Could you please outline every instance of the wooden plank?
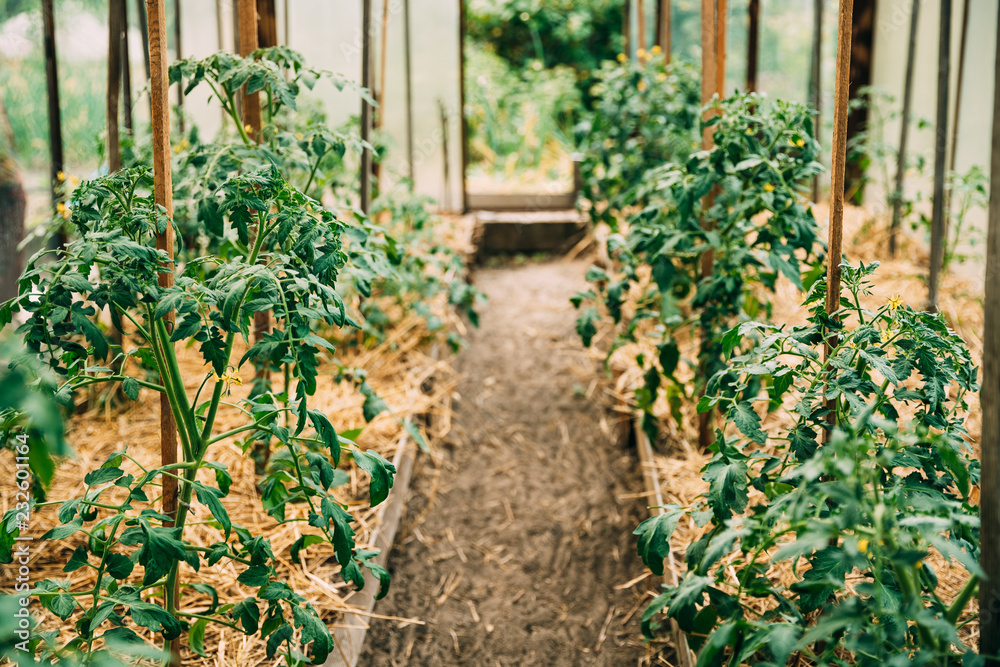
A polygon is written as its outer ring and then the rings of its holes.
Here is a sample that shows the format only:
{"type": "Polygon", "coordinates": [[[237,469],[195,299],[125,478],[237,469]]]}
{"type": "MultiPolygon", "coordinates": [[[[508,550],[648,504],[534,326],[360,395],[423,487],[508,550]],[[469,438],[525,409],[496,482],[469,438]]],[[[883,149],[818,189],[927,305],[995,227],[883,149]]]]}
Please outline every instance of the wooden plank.
{"type": "MultiPolygon", "coordinates": [[[[404,436],[404,440],[392,462],[397,471],[391,494],[380,512],[377,525],[372,534],[371,544],[381,552],[371,560],[385,568],[403,514],[416,455],[416,444],[408,437],[404,436]]],[[[347,628],[334,628],[333,633],[336,647],[325,663],[323,667],[355,667],[360,657],[367,633],[370,614],[374,608],[380,582],[365,568],[365,588],[350,598],[349,603],[361,613],[345,613],[344,624],[347,628]]]]}
{"type": "Polygon", "coordinates": [[[562,211],[575,208],[577,201],[577,192],[568,192],[552,194],[497,194],[468,192],[466,198],[467,210],[478,211],[562,211]]]}

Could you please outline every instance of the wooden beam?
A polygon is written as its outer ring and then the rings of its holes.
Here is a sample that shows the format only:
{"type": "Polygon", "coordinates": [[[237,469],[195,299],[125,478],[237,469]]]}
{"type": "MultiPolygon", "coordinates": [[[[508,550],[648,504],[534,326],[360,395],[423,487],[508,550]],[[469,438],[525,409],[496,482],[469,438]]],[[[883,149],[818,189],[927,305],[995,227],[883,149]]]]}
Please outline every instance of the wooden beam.
{"type": "Polygon", "coordinates": [[[645,9],[643,0],[635,0],[636,4],[637,24],[636,44],[638,49],[645,51],[646,47],[646,32],[645,9]]]}
{"type": "Polygon", "coordinates": [[[716,37],[716,91],[721,99],[726,97],[726,89],[725,85],[726,75],[726,51],[728,19],[728,0],[716,0],[716,25],[715,29],[716,37]]]}
{"type": "Polygon", "coordinates": [[[266,48],[273,47],[278,45],[278,34],[276,16],[276,0],[256,0],[258,20],[257,29],[258,36],[257,40],[259,48],[266,48]]]}
{"type": "MultiPolygon", "coordinates": [[[[701,0],[701,89],[703,106],[710,104],[718,89],[718,29],[717,0],[701,0]]],[[[699,445],[702,451],[707,451],[713,440],[713,410],[699,414],[699,445]]],[[[712,274],[714,265],[714,256],[710,250],[702,254],[700,260],[701,275],[703,279],[712,274]]],[[[713,128],[706,126],[702,132],[702,150],[710,150],[713,145],[713,128]]],[[[711,208],[715,194],[714,190],[706,195],[702,209],[707,212],[711,208]]],[[[707,229],[711,229],[711,222],[704,218],[702,225],[707,229]]],[[[713,112],[705,110],[704,119],[710,118],[713,112]]],[[[709,336],[712,332],[702,331],[702,337],[709,336]]],[[[701,368],[704,372],[704,363],[701,368]]]]}
{"type": "MultiPolygon", "coordinates": [[[[982,421],[980,444],[981,449],[980,506],[980,563],[987,577],[979,582],[979,609],[987,611],[980,613],[979,654],[985,656],[1000,656],[1000,614],[996,612],[1000,599],[1000,272],[1000,166],[1000,42],[998,42],[994,62],[994,88],[990,189],[986,259],[983,346],[983,379],[981,395],[982,421]]],[[[992,657],[986,659],[986,667],[1000,667],[1000,660],[992,657]]],[[[1000,14],[996,33],[1000,36],[1000,14]]]]}
{"type": "MultiPolygon", "coordinates": [[[[243,57],[247,57],[258,48],[257,13],[255,0],[237,0],[237,12],[239,43],[239,54],[243,57]]],[[[241,90],[242,104],[242,118],[245,128],[249,126],[247,133],[253,141],[259,140],[259,134],[262,126],[261,121],[260,93],[247,94],[245,85],[241,90]]]]}
{"type": "Polygon", "coordinates": [[[889,257],[895,257],[898,242],[897,238],[901,224],[901,215],[904,181],[908,152],[908,140],[912,105],[913,79],[915,67],[916,42],[920,5],[920,0],[912,0],[908,46],[905,74],[899,147],[897,153],[897,159],[895,185],[893,192],[892,211],[888,243],[889,257]]]}
{"type": "Polygon", "coordinates": [[[123,123],[127,132],[131,135],[133,131],[131,73],[128,34],[129,30],[127,2],[122,0],[121,5],[122,21],[121,44],[122,102],[123,123]]]}
{"type": "Polygon", "coordinates": [[[151,78],[151,71],[149,45],[147,37],[148,33],[147,13],[145,0],[136,0],[137,13],[140,33],[142,37],[142,45],[146,78],[148,82],[151,78]]]}
{"type": "Polygon", "coordinates": [[[950,57],[952,0],[940,0],[937,96],[937,108],[935,128],[934,175],[933,197],[932,204],[928,303],[927,307],[930,312],[937,312],[938,292],[944,254],[945,237],[946,163],[949,99],[950,95],[950,57]]]}
{"type": "Polygon", "coordinates": [[[656,43],[660,46],[666,63],[670,63],[672,47],[672,0],[659,0],[657,31],[656,43]]]}
{"type": "MultiPolygon", "coordinates": [[[[57,191],[58,175],[64,171],[64,163],[58,78],[57,56],[56,51],[53,0],[42,0],[43,44],[46,67],[47,101],[49,129],[50,159],[50,185],[53,211],[57,206],[61,198],[57,191]]],[[[58,244],[62,245],[65,240],[59,233],[58,244]]]]}
{"type": "MultiPolygon", "coordinates": [[[[173,212],[170,133],[170,111],[168,99],[168,57],[164,0],[146,0],[151,73],[150,83],[154,193],[155,203],[164,208],[168,217],[172,218],[173,212]]],[[[160,397],[161,465],[169,465],[177,462],[177,431],[167,396],[164,392],[160,397]]],[[[158,284],[162,289],[174,285],[174,232],[172,224],[168,224],[164,232],[157,235],[156,244],[158,249],[166,252],[171,261],[158,276],[158,284]]],[[[174,477],[162,476],[162,513],[175,518],[178,506],[177,481],[174,477]]],[[[180,665],[180,640],[176,639],[170,642],[172,665],[180,665]]],[[[172,329],[174,314],[172,310],[166,317],[168,329],[172,329]]],[[[176,587],[170,594],[176,599],[179,591],[176,587]]]]}

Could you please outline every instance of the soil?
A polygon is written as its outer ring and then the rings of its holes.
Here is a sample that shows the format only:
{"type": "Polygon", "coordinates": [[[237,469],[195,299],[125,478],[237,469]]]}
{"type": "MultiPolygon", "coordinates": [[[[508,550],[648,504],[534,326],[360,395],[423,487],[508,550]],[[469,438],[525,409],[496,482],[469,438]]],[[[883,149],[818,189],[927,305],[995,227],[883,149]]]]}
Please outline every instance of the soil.
{"type": "Polygon", "coordinates": [[[632,530],[647,514],[638,462],[616,426],[606,384],[596,380],[598,361],[581,345],[573,327],[576,315],[568,298],[585,285],[586,262],[554,261],[479,270],[473,280],[490,299],[481,311],[481,328],[468,332],[468,346],[456,360],[462,377],[457,389],[452,435],[431,457],[418,460],[402,529],[388,563],[394,580],[389,594],[374,611],[397,619],[372,621],[359,665],[543,665],[550,666],[668,664],[643,644],[638,621],[654,583],[636,555],[632,530]],[[421,619],[423,626],[399,618],[421,619]]]}

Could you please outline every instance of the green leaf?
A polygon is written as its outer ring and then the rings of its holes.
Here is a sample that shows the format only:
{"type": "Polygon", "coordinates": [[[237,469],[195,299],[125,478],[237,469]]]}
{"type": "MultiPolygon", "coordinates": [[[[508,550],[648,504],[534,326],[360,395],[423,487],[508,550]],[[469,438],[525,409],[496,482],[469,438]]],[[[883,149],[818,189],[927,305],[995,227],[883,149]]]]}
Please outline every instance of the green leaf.
{"type": "Polygon", "coordinates": [[[323,441],[325,446],[328,447],[335,466],[339,466],[341,454],[341,445],[335,429],[327,416],[321,412],[311,409],[308,413],[309,418],[319,438],[323,441]]]}
{"type": "Polygon", "coordinates": [[[219,499],[219,494],[223,493],[207,487],[197,486],[195,488],[197,497],[199,502],[207,507],[215,518],[219,521],[224,531],[227,541],[230,535],[232,524],[229,516],[227,512],[219,499]]]}
{"type": "Polygon", "coordinates": [[[205,631],[208,623],[208,619],[198,619],[191,627],[188,634],[188,642],[191,649],[198,655],[207,659],[208,655],[205,651],[204,644],[205,631]]]}
{"type": "Polygon", "coordinates": [[[369,491],[372,507],[376,506],[386,499],[394,481],[394,475],[396,471],[394,465],[373,450],[364,451],[360,450],[353,450],[352,455],[357,465],[370,475],[370,487],[369,491]]]}
{"type": "Polygon", "coordinates": [[[82,525],[83,521],[81,517],[77,516],[70,523],[53,528],[44,534],[41,539],[44,540],[60,540],[70,536],[82,529],[82,525]]]}
{"type": "Polygon", "coordinates": [[[732,408],[729,413],[729,418],[743,434],[758,444],[763,445],[766,443],[767,436],[760,428],[760,418],[749,401],[741,401],[732,408]]]}
{"type": "Polygon", "coordinates": [[[639,555],[646,566],[657,576],[662,576],[664,572],[664,561],[670,553],[670,539],[680,518],[684,515],[685,511],[674,506],[669,511],[649,518],[644,521],[634,530],[633,534],[638,536],[637,546],[639,555]]]}
{"type": "Polygon", "coordinates": [[[298,565],[301,562],[299,556],[302,549],[314,544],[322,543],[324,540],[318,536],[314,535],[301,535],[291,547],[290,552],[291,563],[298,565]]]}
{"type": "Polygon", "coordinates": [[[76,608],[76,603],[73,597],[66,593],[61,593],[50,600],[47,607],[62,620],[64,621],[72,615],[76,608]]]}
{"type": "Polygon", "coordinates": [[[208,584],[196,582],[188,585],[192,588],[211,597],[212,602],[209,608],[205,613],[208,614],[213,614],[219,605],[219,599],[218,594],[215,588],[208,584]]]}
{"type": "Polygon", "coordinates": [[[138,400],[139,394],[139,385],[137,380],[132,377],[126,377],[122,383],[122,389],[126,396],[132,400],[138,400]]]}
{"type": "Polygon", "coordinates": [[[62,572],[72,572],[89,564],[88,553],[85,547],[79,545],[74,551],[70,559],[64,567],[62,572]]]}
{"type": "Polygon", "coordinates": [[[122,580],[128,577],[132,572],[134,568],[134,563],[128,556],[118,553],[113,553],[108,557],[107,566],[107,573],[116,580],[122,580]]]}
{"type": "Polygon", "coordinates": [[[302,647],[312,642],[312,648],[310,652],[310,656],[314,665],[323,663],[333,648],[333,639],[326,625],[310,609],[309,611],[295,605],[292,609],[295,625],[301,629],[301,640],[302,647]]]}
{"type": "Polygon", "coordinates": [[[334,529],[334,547],[338,562],[344,567],[351,561],[355,544],[354,537],[355,533],[350,524],[354,518],[338,504],[328,497],[324,497],[321,502],[323,517],[328,523],[332,522],[334,529]]]}
{"type": "Polygon", "coordinates": [[[414,441],[420,448],[424,452],[430,454],[430,448],[426,440],[420,430],[418,426],[411,421],[404,421],[403,424],[407,432],[414,441]]]}
{"type": "Polygon", "coordinates": [[[370,422],[381,412],[388,410],[388,406],[375,392],[368,384],[367,382],[363,382],[359,389],[365,398],[362,408],[364,418],[366,422],[370,422]]]}
{"type": "Polygon", "coordinates": [[[251,587],[261,587],[266,585],[270,579],[270,569],[262,565],[253,565],[243,572],[237,578],[238,582],[251,587]]]}
{"type": "Polygon", "coordinates": [[[121,477],[125,474],[123,470],[117,467],[105,468],[102,467],[92,471],[84,477],[84,483],[88,486],[95,486],[115,480],[121,477]]]}
{"type": "Polygon", "coordinates": [[[128,604],[132,619],[138,625],[149,628],[152,632],[161,632],[165,639],[172,639],[180,636],[182,627],[179,621],[163,608],[155,604],[131,600],[128,604]]]}
{"type": "Polygon", "coordinates": [[[246,635],[252,635],[256,633],[258,628],[260,617],[260,611],[257,605],[257,601],[255,597],[249,597],[244,600],[233,607],[230,612],[231,617],[238,621],[242,626],[246,635]]]}
{"type": "Polygon", "coordinates": [[[703,480],[710,482],[708,497],[709,502],[716,516],[722,519],[728,519],[732,513],[740,513],[746,508],[748,500],[747,467],[743,461],[727,462],[716,460],[709,463],[704,469],[703,480]]]}
{"type": "Polygon", "coordinates": [[[266,655],[268,659],[272,659],[283,642],[290,641],[293,637],[294,631],[291,625],[284,623],[273,632],[268,638],[266,645],[266,655]]]}

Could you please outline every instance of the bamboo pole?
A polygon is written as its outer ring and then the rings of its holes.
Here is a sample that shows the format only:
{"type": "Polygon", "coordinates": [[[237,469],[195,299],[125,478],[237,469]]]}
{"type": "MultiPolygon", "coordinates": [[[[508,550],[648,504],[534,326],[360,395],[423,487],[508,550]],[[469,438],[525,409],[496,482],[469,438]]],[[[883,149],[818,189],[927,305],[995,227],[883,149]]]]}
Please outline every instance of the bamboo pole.
{"type": "Polygon", "coordinates": [[[119,128],[119,115],[120,93],[122,84],[121,57],[122,25],[124,0],[109,0],[109,29],[107,75],[106,108],[106,140],[109,172],[113,173],[121,170],[121,152],[119,128]]]}
{"type": "MultiPolygon", "coordinates": [[[[813,123],[814,129],[813,136],[818,139],[821,135],[822,81],[822,46],[823,12],[824,0],[814,0],[813,29],[813,36],[810,78],[810,96],[815,113],[813,123]]],[[[815,202],[819,200],[819,174],[813,176],[812,183],[812,200],[815,202]]]]}
{"type": "Polygon", "coordinates": [[[747,92],[756,92],[758,87],[759,28],[760,0],[749,0],[748,9],[748,28],[746,85],[747,92]]]}
{"type": "Polygon", "coordinates": [[[888,245],[889,257],[895,257],[897,246],[899,229],[901,225],[901,214],[903,191],[908,149],[909,128],[912,104],[913,78],[915,65],[916,42],[920,5],[920,0],[912,0],[908,48],[904,84],[904,89],[899,147],[897,154],[897,167],[892,206],[892,215],[888,245]]]}
{"type": "MultiPolygon", "coordinates": [[[[854,0],[841,0],[839,15],[836,80],[835,85],[834,122],[831,161],[830,221],[829,225],[826,310],[829,315],[840,309],[843,222],[846,168],[847,122],[848,117],[853,13],[854,0]]],[[[834,341],[827,338],[826,355],[830,353],[834,341]]]]}
{"type": "MultiPolygon", "coordinates": [[[[170,136],[170,112],[168,100],[168,88],[166,26],[164,0],[146,0],[148,19],[148,37],[150,56],[150,84],[154,189],[154,199],[156,204],[163,207],[168,217],[172,218],[173,212],[170,136]]],[[[169,465],[177,462],[177,438],[176,427],[167,395],[163,392],[160,397],[161,465],[169,465]]],[[[161,288],[171,287],[174,283],[174,232],[172,223],[167,225],[164,233],[157,235],[156,244],[158,249],[166,252],[171,261],[158,276],[158,282],[161,288]]],[[[167,516],[176,517],[178,507],[177,480],[170,476],[162,476],[162,512],[167,516]]],[[[171,664],[180,665],[180,639],[175,639],[171,641],[171,664]]],[[[174,314],[172,310],[166,317],[168,329],[172,329],[174,314]]],[[[179,588],[171,592],[173,599],[177,599],[179,588]]],[[[165,524],[173,525],[172,521],[165,524]]]]}
{"type": "Polygon", "coordinates": [[[672,47],[672,0],[659,0],[658,22],[657,27],[657,42],[660,46],[666,63],[670,63],[672,47]]]}
{"type": "Polygon", "coordinates": [[[133,130],[132,105],[132,91],[129,42],[128,37],[129,26],[127,4],[126,0],[121,0],[122,27],[121,38],[122,89],[122,102],[123,122],[126,130],[130,136],[133,130]]]}
{"type": "MultiPolygon", "coordinates": [[[[53,4],[53,0],[42,0],[43,44],[46,67],[47,100],[50,147],[50,182],[52,205],[54,211],[62,198],[57,191],[58,175],[64,171],[64,162],[58,77],[53,4]]],[[[57,245],[63,245],[65,240],[60,232],[57,237],[57,245]]]]}
{"type": "Polygon", "coordinates": [[[405,102],[406,108],[406,142],[409,189],[412,193],[415,187],[414,160],[413,121],[412,94],[412,65],[410,9],[409,0],[402,0],[403,13],[404,47],[405,102]]]}
{"type": "Polygon", "coordinates": [[[945,234],[946,163],[949,95],[951,23],[952,8],[951,0],[940,0],[937,100],[937,108],[935,128],[935,163],[931,226],[931,239],[928,302],[927,309],[931,312],[937,311],[938,291],[944,252],[945,234]]]}
{"type": "MultiPolygon", "coordinates": [[[[1000,41],[998,41],[994,62],[994,90],[990,190],[986,258],[983,349],[983,381],[981,395],[982,415],[980,501],[980,538],[981,542],[980,563],[987,577],[979,582],[979,607],[980,611],[979,654],[987,657],[986,667],[1000,667],[1000,631],[1000,615],[996,612],[1000,604],[1000,276],[998,272],[1000,268],[1000,41]]],[[[1000,15],[996,32],[1000,36],[1000,15]]]]}
{"type": "MultiPolygon", "coordinates": [[[[372,0],[362,0],[363,5],[362,18],[362,76],[361,85],[371,93],[373,89],[372,82],[371,26],[372,0]]],[[[360,207],[363,213],[367,215],[370,211],[371,191],[371,181],[373,157],[370,149],[365,148],[362,152],[360,170],[360,207]]],[[[371,120],[372,111],[371,106],[366,100],[361,99],[361,140],[369,143],[371,139],[371,120]]]]}

